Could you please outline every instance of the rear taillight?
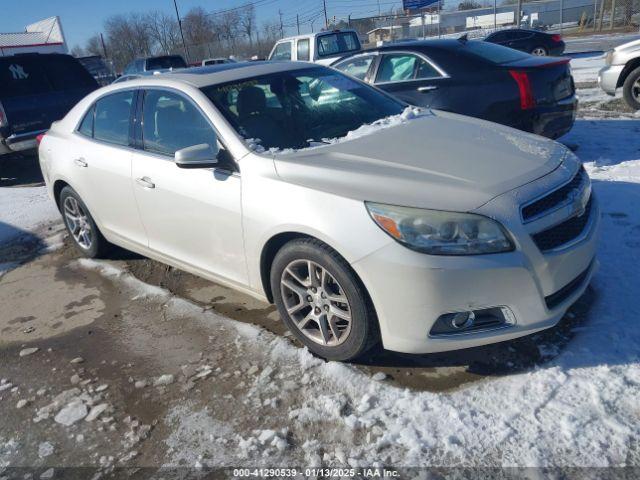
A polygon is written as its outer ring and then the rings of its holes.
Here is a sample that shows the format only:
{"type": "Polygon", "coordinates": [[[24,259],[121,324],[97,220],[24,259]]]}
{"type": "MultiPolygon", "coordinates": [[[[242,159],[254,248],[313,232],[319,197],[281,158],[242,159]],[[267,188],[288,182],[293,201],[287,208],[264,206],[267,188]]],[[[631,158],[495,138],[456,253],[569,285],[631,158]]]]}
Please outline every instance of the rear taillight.
{"type": "Polygon", "coordinates": [[[518,86],[520,97],[520,105],[522,110],[534,108],[536,104],[528,74],[525,72],[514,70],[508,71],[516,82],[518,86]]]}
{"type": "Polygon", "coordinates": [[[6,114],[3,107],[2,103],[0,101],[0,127],[6,127],[8,124],[7,117],[6,119],[6,114]]]}
{"type": "Polygon", "coordinates": [[[39,147],[41,143],[46,134],[43,133],[36,136],[36,142],[39,147]]]}
{"type": "Polygon", "coordinates": [[[552,36],[551,34],[551,40],[554,42],[558,43],[562,41],[562,39],[561,35],[557,34],[553,34],[552,36]]]}

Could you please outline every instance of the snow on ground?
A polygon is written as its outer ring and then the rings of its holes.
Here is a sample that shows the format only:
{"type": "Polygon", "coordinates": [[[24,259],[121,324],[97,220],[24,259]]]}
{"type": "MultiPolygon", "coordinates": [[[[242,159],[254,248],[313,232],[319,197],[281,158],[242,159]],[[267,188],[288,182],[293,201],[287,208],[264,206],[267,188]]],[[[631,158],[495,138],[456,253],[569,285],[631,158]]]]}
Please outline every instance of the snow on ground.
{"type": "Polygon", "coordinates": [[[605,66],[604,54],[585,54],[583,55],[576,55],[570,62],[573,77],[576,84],[593,82],[597,82],[598,72],[601,68],[605,66]]]}
{"type": "Polygon", "coordinates": [[[45,187],[2,187],[0,191],[0,244],[6,243],[36,230],[42,225],[49,224],[61,217],[53,201],[49,198],[45,187]]]}

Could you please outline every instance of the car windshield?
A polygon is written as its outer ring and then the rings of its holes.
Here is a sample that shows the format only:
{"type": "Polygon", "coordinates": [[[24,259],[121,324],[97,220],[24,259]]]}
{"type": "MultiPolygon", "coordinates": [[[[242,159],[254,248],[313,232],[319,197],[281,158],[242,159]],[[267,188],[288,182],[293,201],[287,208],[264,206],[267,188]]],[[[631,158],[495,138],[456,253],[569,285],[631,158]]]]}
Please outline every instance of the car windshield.
{"type": "Polygon", "coordinates": [[[159,70],[173,68],[186,68],[187,66],[183,58],[179,56],[168,56],[164,57],[149,58],[147,61],[147,70],[159,70]]]}
{"type": "Polygon", "coordinates": [[[523,52],[485,41],[472,40],[465,43],[465,48],[466,52],[495,64],[503,64],[521,60],[529,56],[523,52]]]}
{"type": "Polygon", "coordinates": [[[404,108],[403,104],[368,86],[354,80],[338,72],[322,67],[314,67],[297,70],[281,72],[239,80],[234,82],[204,87],[203,91],[239,133],[243,137],[267,149],[306,148],[317,142],[325,142],[329,139],[340,138],[361,126],[392,115],[400,114],[404,108]]]}

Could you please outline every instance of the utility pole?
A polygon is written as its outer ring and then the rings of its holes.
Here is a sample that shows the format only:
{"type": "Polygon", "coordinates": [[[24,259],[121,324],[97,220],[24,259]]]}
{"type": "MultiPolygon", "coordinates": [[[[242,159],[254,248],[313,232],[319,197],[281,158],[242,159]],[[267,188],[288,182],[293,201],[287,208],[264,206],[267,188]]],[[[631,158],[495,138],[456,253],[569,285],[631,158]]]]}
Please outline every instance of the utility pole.
{"type": "Polygon", "coordinates": [[[300,35],[300,31],[299,16],[300,15],[296,14],[296,20],[297,30],[297,34],[300,35]]]}
{"type": "Polygon", "coordinates": [[[521,14],[522,4],[522,0],[518,0],[517,2],[516,17],[516,24],[517,28],[520,28],[521,22],[521,14]]]}
{"type": "Polygon", "coordinates": [[[497,0],[494,0],[494,30],[498,29],[497,28],[497,11],[496,13],[497,5],[497,0]]]}
{"type": "Polygon", "coordinates": [[[560,10],[560,33],[562,36],[563,30],[563,0],[560,0],[559,4],[560,10]]]}
{"type": "Polygon", "coordinates": [[[103,51],[105,60],[108,58],[107,51],[104,40],[103,35],[104,34],[100,33],[100,37],[103,51]]]}
{"type": "Polygon", "coordinates": [[[279,15],[280,27],[281,38],[283,38],[284,37],[283,30],[282,13],[280,9],[278,11],[279,15]]]}
{"type": "Polygon", "coordinates": [[[328,29],[329,24],[328,23],[327,11],[326,4],[326,0],[323,0],[324,13],[325,23],[325,29],[328,29]]]}
{"type": "Polygon", "coordinates": [[[179,14],[177,5],[176,0],[173,0],[180,32],[183,45],[185,52],[187,63],[189,62],[189,54],[184,37],[183,32],[181,20],[179,14]]]}
{"type": "Polygon", "coordinates": [[[378,12],[378,17],[382,16],[381,15],[381,13],[380,0],[377,0],[378,12]]]}

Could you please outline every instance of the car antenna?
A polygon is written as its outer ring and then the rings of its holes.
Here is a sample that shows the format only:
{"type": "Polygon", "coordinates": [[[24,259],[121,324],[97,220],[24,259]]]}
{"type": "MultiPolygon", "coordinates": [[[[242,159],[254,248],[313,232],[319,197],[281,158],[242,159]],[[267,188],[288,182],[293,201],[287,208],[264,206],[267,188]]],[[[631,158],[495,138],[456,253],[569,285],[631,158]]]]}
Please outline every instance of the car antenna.
{"type": "Polygon", "coordinates": [[[459,41],[462,43],[466,43],[468,40],[468,35],[466,32],[465,34],[458,38],[458,42],[459,41]]]}

